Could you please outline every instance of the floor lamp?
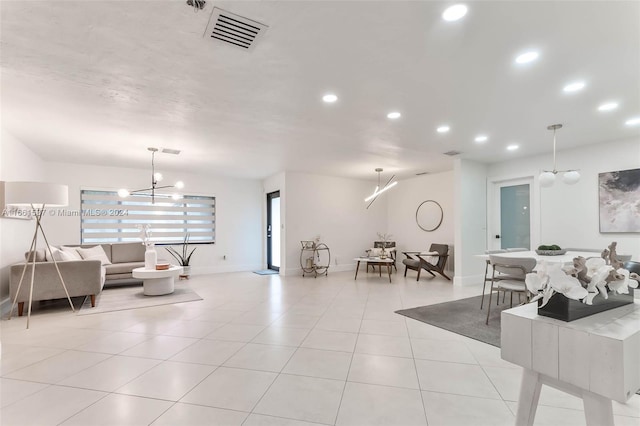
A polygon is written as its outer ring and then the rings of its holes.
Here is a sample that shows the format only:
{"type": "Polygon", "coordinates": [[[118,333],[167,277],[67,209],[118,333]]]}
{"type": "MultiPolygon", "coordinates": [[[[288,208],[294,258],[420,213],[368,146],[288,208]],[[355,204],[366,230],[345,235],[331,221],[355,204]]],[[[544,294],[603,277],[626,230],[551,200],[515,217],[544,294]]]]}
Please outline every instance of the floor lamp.
{"type": "Polygon", "coordinates": [[[36,182],[6,182],[5,187],[5,201],[6,205],[31,209],[36,220],[36,224],[31,246],[28,252],[30,256],[25,263],[14,299],[11,308],[9,319],[11,318],[15,305],[19,296],[28,264],[31,262],[31,278],[30,282],[28,311],[26,327],[28,330],[32,305],[36,260],[35,252],[37,248],[38,230],[41,233],[46,245],[48,253],[54,264],[72,310],[75,311],[65,284],[42,226],[42,219],[47,207],[60,207],[68,205],[68,187],[64,185],[36,182]]]}

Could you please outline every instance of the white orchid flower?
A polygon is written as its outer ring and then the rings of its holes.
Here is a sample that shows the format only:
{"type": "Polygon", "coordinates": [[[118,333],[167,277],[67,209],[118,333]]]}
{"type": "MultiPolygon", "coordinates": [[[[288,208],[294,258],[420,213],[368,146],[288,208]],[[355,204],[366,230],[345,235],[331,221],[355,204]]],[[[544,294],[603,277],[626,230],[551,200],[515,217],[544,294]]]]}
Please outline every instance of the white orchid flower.
{"type": "Polygon", "coordinates": [[[587,298],[586,296],[583,300],[583,303],[585,303],[589,305],[593,305],[592,304],[594,297],[598,295],[600,293],[595,292],[593,293],[588,293],[587,298]]]}
{"type": "Polygon", "coordinates": [[[547,286],[549,278],[548,276],[537,273],[530,273],[526,275],[525,280],[526,286],[529,292],[533,294],[538,294],[539,291],[544,289],[547,286]]]}
{"type": "Polygon", "coordinates": [[[563,294],[570,299],[579,300],[585,297],[587,297],[588,293],[587,289],[583,288],[578,279],[574,277],[565,274],[562,270],[561,265],[555,265],[548,269],[549,277],[549,282],[551,286],[555,291],[563,294]]]}
{"type": "Polygon", "coordinates": [[[606,279],[609,275],[609,272],[614,268],[608,265],[601,265],[595,272],[591,277],[591,281],[587,287],[588,292],[595,292],[597,287],[606,285],[606,279]]]}
{"type": "Polygon", "coordinates": [[[629,294],[629,289],[628,291],[629,284],[631,280],[629,278],[630,272],[625,269],[621,268],[616,271],[618,274],[623,276],[623,279],[609,282],[608,287],[613,291],[619,294],[629,294]]]}
{"type": "Polygon", "coordinates": [[[634,289],[639,287],[640,285],[640,277],[638,274],[634,273],[630,273],[629,286],[629,287],[634,288],[634,289]]]}
{"type": "Polygon", "coordinates": [[[599,257],[591,257],[593,258],[589,258],[586,260],[587,274],[589,276],[593,276],[602,266],[606,266],[606,262],[603,258],[599,257]]]}

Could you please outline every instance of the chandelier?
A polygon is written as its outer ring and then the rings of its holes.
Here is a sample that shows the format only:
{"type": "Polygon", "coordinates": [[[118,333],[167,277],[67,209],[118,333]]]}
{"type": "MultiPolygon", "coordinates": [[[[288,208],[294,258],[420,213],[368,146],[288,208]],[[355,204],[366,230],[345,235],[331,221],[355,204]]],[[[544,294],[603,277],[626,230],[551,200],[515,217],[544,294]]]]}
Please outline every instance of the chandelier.
{"type": "MultiPolygon", "coordinates": [[[[155,171],[155,155],[160,149],[153,147],[149,147],[148,150],[152,153],[151,162],[151,187],[142,189],[130,190],[123,188],[118,190],[118,195],[123,198],[133,195],[145,195],[150,194],[153,205],[155,203],[156,191],[161,189],[172,188],[180,189],[184,188],[184,184],[182,181],[178,181],[173,185],[166,185],[158,186],[158,183],[162,181],[163,177],[161,173],[155,171]]],[[[168,149],[162,149],[162,152],[178,155],[181,151],[168,149]]],[[[175,200],[182,198],[180,194],[174,193],[169,196],[175,200]]]]}
{"type": "Polygon", "coordinates": [[[376,168],[375,170],[378,174],[378,183],[373,193],[364,200],[366,202],[371,202],[367,205],[367,209],[370,207],[380,194],[395,186],[398,182],[392,180],[395,178],[395,174],[388,180],[384,187],[380,188],[380,173],[384,170],[381,168],[376,168]]]}
{"type": "Polygon", "coordinates": [[[578,171],[573,169],[567,170],[562,170],[558,171],[556,167],[556,130],[563,128],[562,124],[554,124],[547,127],[548,130],[553,130],[553,170],[544,170],[539,176],[539,182],[542,187],[550,187],[554,184],[557,174],[562,172],[562,179],[565,184],[572,185],[576,183],[580,180],[580,175],[578,171]]]}

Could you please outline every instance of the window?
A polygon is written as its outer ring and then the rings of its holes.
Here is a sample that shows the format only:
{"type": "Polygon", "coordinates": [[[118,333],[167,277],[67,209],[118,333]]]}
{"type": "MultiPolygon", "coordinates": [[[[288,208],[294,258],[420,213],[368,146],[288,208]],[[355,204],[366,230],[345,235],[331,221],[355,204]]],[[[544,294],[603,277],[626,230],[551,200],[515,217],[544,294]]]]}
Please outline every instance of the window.
{"type": "Polygon", "coordinates": [[[132,195],[127,198],[121,198],[113,191],[81,190],[81,243],[140,242],[140,231],[137,225],[149,224],[152,232],[151,240],[157,243],[181,243],[188,232],[190,243],[215,243],[215,197],[184,195],[179,201],[163,196],[156,196],[154,205],[149,195],[132,195]]]}

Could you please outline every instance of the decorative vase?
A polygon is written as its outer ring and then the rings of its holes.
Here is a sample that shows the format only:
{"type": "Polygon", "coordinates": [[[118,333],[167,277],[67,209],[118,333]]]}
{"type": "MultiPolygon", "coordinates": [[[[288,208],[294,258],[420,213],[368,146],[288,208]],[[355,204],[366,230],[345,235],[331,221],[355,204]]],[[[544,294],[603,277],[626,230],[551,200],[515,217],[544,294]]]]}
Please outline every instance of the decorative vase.
{"type": "Polygon", "coordinates": [[[190,274],[191,266],[187,265],[186,266],[182,266],[183,270],[182,274],[180,274],[180,278],[184,278],[189,279],[190,274]]]}
{"type": "Polygon", "coordinates": [[[145,252],[145,269],[149,269],[154,270],[157,262],[157,253],[153,244],[149,244],[145,252]]]}

